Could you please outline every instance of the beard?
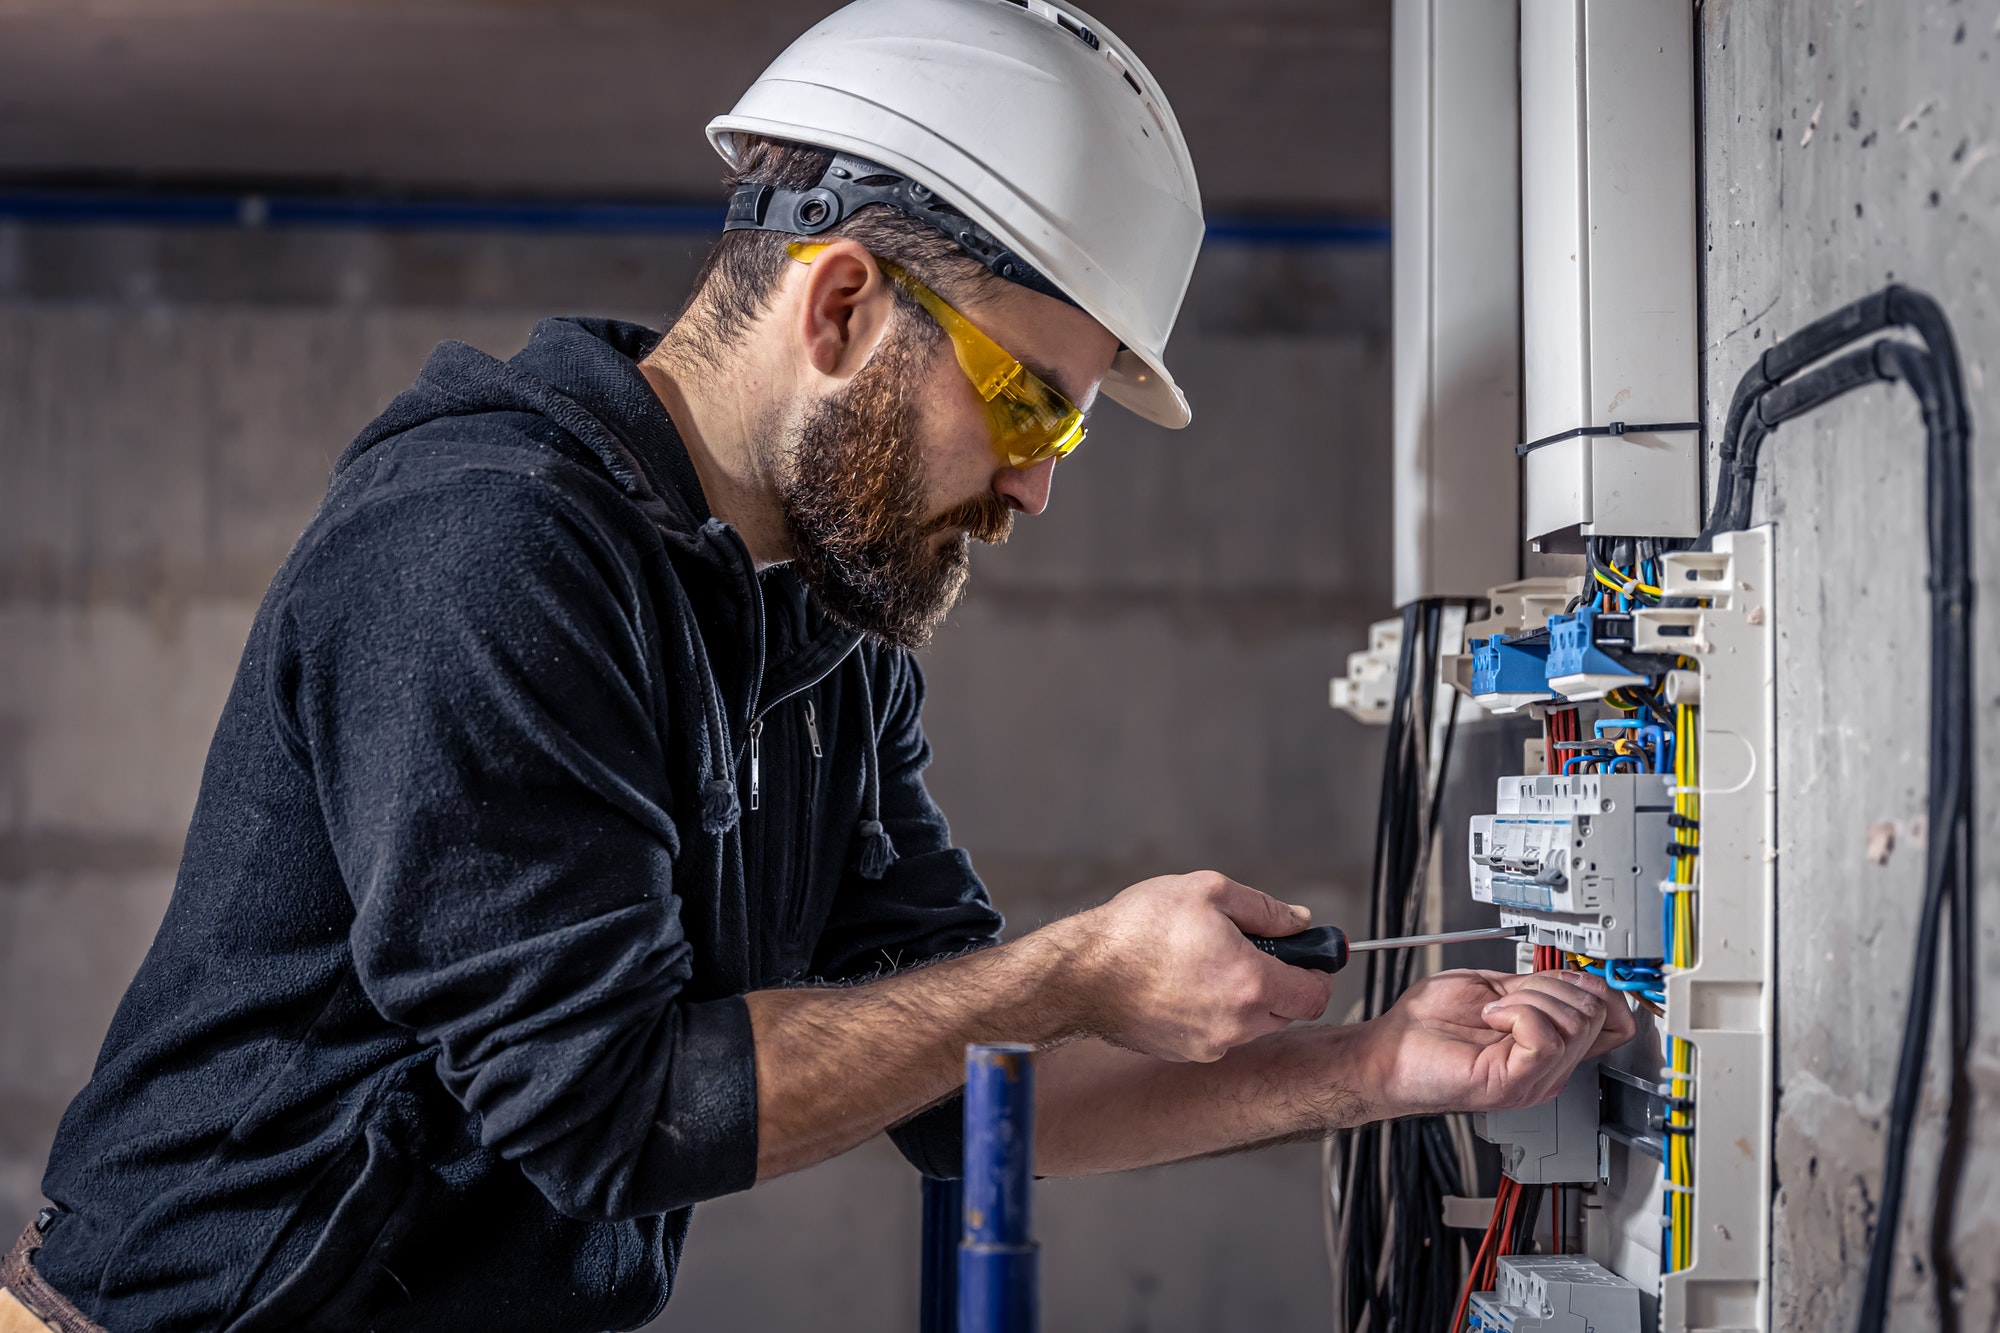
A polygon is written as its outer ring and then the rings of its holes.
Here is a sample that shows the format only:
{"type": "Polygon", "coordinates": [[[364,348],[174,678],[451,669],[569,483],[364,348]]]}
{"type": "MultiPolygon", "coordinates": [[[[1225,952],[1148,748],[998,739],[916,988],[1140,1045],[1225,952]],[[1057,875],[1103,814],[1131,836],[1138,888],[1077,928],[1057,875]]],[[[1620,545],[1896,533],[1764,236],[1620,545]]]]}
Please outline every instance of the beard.
{"type": "Polygon", "coordinates": [[[892,330],[843,392],[813,404],[797,428],[779,492],[796,572],[831,617],[847,627],[910,650],[923,647],[961,595],[968,576],[970,540],[1003,544],[1011,533],[1013,511],[990,490],[937,516],[927,514],[926,470],[919,440],[920,386],[944,340],[899,311],[892,330]],[[943,531],[952,535],[933,551],[932,539],[943,531]]]}

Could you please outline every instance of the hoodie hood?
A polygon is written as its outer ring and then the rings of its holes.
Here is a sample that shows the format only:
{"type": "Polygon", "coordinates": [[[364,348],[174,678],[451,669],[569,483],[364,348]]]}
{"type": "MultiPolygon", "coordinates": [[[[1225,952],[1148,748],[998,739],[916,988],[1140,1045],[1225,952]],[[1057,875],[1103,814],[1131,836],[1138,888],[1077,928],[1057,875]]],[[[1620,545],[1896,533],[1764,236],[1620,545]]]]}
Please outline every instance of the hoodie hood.
{"type": "Polygon", "coordinates": [[[661,341],[660,332],[628,321],[588,317],[558,317],[539,320],[523,350],[505,362],[455,339],[438,344],[411,388],[403,392],[350,444],[335,465],[336,476],[389,439],[443,418],[498,412],[519,412],[546,418],[581,444],[628,497],[660,527],[688,537],[712,520],[692,462],[674,424],[637,364],[661,341]]]}

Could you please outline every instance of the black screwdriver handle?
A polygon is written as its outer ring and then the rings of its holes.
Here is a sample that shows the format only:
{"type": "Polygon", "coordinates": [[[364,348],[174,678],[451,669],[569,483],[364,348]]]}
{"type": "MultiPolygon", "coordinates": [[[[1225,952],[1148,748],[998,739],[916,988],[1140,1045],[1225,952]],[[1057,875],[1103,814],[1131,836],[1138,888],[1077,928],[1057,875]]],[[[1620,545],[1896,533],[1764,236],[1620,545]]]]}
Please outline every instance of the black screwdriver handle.
{"type": "Polygon", "coordinates": [[[1283,936],[1246,935],[1247,939],[1258,949],[1289,965],[1335,974],[1345,967],[1349,959],[1348,939],[1340,928],[1328,925],[1312,927],[1291,935],[1283,936]]]}

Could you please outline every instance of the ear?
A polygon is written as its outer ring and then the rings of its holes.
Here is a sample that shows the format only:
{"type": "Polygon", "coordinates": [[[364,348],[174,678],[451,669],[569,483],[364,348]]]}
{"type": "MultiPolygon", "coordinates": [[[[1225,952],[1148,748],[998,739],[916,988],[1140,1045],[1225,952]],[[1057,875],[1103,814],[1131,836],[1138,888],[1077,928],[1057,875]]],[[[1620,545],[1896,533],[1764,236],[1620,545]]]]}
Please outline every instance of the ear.
{"type": "Polygon", "coordinates": [[[885,333],[895,303],[889,281],[868,251],[854,240],[835,240],[805,268],[795,326],[808,362],[819,375],[844,381],[861,371],[885,333]]]}

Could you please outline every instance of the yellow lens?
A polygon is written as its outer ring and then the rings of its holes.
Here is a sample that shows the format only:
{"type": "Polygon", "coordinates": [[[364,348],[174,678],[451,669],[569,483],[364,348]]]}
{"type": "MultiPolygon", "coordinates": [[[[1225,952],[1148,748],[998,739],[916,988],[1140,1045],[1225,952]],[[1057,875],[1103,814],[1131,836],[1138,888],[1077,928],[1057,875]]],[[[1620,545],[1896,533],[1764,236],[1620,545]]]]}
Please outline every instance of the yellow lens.
{"type": "Polygon", "coordinates": [[[1005,383],[987,403],[993,427],[996,448],[1012,467],[1024,467],[1070,453],[1085,437],[1082,414],[1059,393],[1023,366],[1005,383]]]}
{"type": "MultiPolygon", "coordinates": [[[[930,313],[951,341],[961,368],[988,409],[996,451],[1011,467],[1023,467],[1068,454],[1086,437],[1082,413],[1064,395],[1041,379],[931,289],[895,263],[877,258],[884,272],[930,313]]],[[[827,247],[825,243],[791,242],[785,248],[794,259],[807,264],[827,247]]]]}

